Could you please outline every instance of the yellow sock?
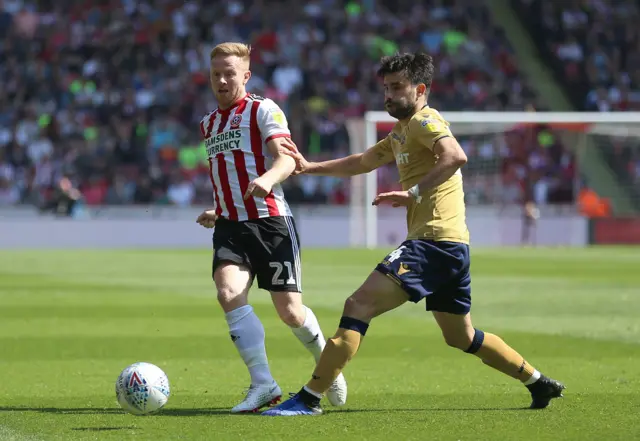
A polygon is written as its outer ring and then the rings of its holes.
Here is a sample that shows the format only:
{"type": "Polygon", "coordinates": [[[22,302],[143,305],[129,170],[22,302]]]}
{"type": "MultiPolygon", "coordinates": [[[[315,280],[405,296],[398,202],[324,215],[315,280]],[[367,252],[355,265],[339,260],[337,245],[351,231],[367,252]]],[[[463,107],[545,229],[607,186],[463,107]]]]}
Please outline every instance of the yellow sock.
{"type": "Polygon", "coordinates": [[[536,370],[516,351],[508,345],[499,337],[493,334],[488,333],[484,333],[484,339],[481,346],[474,354],[483,360],[483,362],[497,370],[521,381],[525,382],[530,379],[536,370]]]}
{"type": "Polygon", "coordinates": [[[356,354],[363,336],[360,332],[348,329],[339,328],[334,337],[328,340],[319,360],[311,380],[305,385],[311,390],[318,393],[325,393],[352,357],[356,354]]]}

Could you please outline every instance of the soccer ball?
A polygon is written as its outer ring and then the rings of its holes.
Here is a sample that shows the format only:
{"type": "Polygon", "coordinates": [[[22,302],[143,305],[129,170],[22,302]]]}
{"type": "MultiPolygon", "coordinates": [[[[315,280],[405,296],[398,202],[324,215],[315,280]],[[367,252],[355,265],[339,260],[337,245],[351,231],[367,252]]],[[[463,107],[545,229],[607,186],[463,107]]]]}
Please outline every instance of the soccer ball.
{"type": "Polygon", "coordinates": [[[158,367],[152,364],[144,362],[138,362],[127,367],[122,371],[117,380],[115,385],[117,401],[124,410],[135,415],[147,415],[158,411],[166,404],[170,395],[170,387],[168,378],[164,372],[158,367]]]}

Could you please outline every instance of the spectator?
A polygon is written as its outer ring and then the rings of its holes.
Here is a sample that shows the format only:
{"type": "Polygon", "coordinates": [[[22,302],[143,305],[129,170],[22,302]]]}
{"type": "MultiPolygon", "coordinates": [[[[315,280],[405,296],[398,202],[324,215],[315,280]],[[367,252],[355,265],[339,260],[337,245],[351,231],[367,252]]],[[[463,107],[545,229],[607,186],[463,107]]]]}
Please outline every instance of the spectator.
{"type": "MultiPolygon", "coordinates": [[[[380,56],[400,50],[427,49],[436,59],[437,71],[430,100],[433,106],[450,110],[520,110],[537,99],[518,71],[513,54],[501,30],[495,27],[483,2],[474,0],[431,0],[425,3],[406,0],[349,1],[333,0],[296,1],[292,0],[207,2],[203,0],[90,1],[70,0],[63,8],[55,3],[29,0],[0,0],[0,82],[0,151],[5,151],[3,162],[14,169],[11,194],[3,199],[13,203],[17,189],[21,203],[42,199],[54,181],[64,173],[73,173],[86,204],[119,203],[172,203],[180,206],[211,202],[208,162],[201,155],[198,120],[216,105],[208,84],[209,49],[223,40],[243,40],[253,44],[251,91],[275,99],[289,115],[293,137],[310,158],[339,155],[350,148],[345,119],[361,116],[365,110],[382,108],[382,87],[374,72],[380,56]]],[[[349,187],[334,179],[312,177],[288,180],[291,202],[347,203],[349,187]]],[[[483,161],[497,171],[502,152],[480,149],[483,161]]],[[[393,171],[381,172],[381,187],[391,187],[397,177],[393,171]]],[[[584,17],[578,12],[566,20],[574,26],[583,26],[584,17]]],[[[611,63],[607,57],[599,57],[592,62],[599,70],[611,63]]],[[[619,98],[632,96],[621,79],[619,98]]],[[[482,189],[491,187],[484,178],[476,180],[482,189]]],[[[625,57],[631,63],[635,56],[629,52],[625,57]]],[[[485,195],[478,200],[491,200],[485,195]]]]}
{"type": "MultiPolygon", "coordinates": [[[[590,111],[602,112],[640,110],[640,34],[637,23],[640,18],[640,4],[634,0],[574,0],[568,1],[512,0],[512,4],[520,14],[522,21],[529,29],[540,51],[551,63],[577,108],[590,111]]],[[[612,138],[609,142],[597,142],[603,146],[602,153],[620,180],[640,200],[640,191],[637,184],[637,158],[640,147],[632,138],[623,143],[612,138]]]]}

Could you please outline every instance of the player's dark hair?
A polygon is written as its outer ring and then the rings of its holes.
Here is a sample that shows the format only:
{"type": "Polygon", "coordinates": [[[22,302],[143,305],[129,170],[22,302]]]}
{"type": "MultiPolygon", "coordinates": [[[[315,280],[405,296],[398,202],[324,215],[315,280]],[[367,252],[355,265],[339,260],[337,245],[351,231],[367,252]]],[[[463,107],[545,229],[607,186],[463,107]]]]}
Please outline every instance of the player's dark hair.
{"type": "Polygon", "coordinates": [[[381,59],[381,64],[377,73],[379,77],[398,72],[403,72],[411,82],[415,85],[422,83],[426,85],[427,89],[430,89],[432,82],[434,71],[433,57],[420,51],[415,53],[398,53],[392,56],[386,56],[381,59]]]}

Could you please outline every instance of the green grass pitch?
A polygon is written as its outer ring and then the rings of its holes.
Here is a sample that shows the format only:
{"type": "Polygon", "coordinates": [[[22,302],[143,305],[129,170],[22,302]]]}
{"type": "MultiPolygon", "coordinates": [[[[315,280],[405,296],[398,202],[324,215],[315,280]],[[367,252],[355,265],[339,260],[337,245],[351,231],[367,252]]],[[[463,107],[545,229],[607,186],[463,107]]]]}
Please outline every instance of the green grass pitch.
{"type": "MultiPolygon", "coordinates": [[[[360,351],[345,372],[349,387],[349,404],[337,410],[325,405],[326,415],[314,418],[273,418],[229,415],[227,410],[240,400],[249,378],[231,342],[210,278],[210,251],[1,251],[0,261],[0,439],[5,440],[253,440],[441,440],[627,440],[640,438],[640,250],[636,248],[592,248],[588,249],[523,249],[473,250],[473,319],[476,327],[499,334],[543,372],[566,383],[566,396],[543,411],[528,411],[529,397],[525,387],[483,365],[477,358],[446,347],[431,316],[424,311],[424,304],[409,304],[374,321],[360,351]],[[115,402],[114,382],[125,365],[142,360],[159,365],[169,376],[173,393],[163,413],[139,418],[122,412],[115,402]]],[[[326,336],[334,333],[345,298],[356,288],[386,251],[303,250],[303,272],[306,303],[315,310],[326,336]]],[[[285,392],[296,392],[312,373],[312,358],[278,319],[265,292],[253,290],[252,301],[265,326],[272,372],[285,392]]]]}

